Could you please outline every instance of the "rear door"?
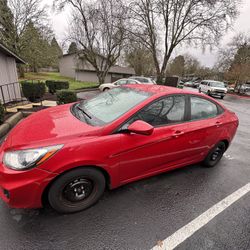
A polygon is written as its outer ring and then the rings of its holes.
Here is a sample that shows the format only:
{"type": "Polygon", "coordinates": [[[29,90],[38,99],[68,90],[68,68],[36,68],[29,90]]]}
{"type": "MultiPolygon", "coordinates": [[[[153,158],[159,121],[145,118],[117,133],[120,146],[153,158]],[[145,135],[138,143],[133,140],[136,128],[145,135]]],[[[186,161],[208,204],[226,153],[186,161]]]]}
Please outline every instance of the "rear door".
{"type": "Polygon", "coordinates": [[[190,122],[186,123],[187,129],[188,146],[193,155],[193,159],[198,161],[203,159],[213,145],[218,142],[218,138],[219,138],[222,131],[223,113],[223,109],[213,102],[207,99],[201,97],[195,96],[190,96],[189,99],[190,112],[189,116],[190,122]]]}

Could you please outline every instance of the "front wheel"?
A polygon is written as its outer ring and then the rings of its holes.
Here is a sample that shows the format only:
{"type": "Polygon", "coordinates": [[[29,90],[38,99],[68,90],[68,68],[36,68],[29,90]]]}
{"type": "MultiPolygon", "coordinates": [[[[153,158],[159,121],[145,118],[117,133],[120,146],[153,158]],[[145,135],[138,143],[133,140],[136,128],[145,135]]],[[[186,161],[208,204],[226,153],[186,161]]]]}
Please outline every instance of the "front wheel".
{"type": "Polygon", "coordinates": [[[221,99],[225,98],[223,97],[225,96],[220,96],[221,99]]]}
{"type": "Polygon", "coordinates": [[[224,142],[222,141],[221,141],[213,147],[211,151],[209,152],[207,156],[203,162],[203,165],[207,167],[214,167],[221,159],[223,155],[226,150],[226,146],[224,142]]]}
{"type": "Polygon", "coordinates": [[[80,211],[85,209],[91,206],[98,201],[104,192],[105,188],[105,178],[101,172],[93,168],[88,168],[86,167],[72,170],[60,176],[51,186],[48,193],[48,200],[51,206],[55,210],[60,213],[71,213],[80,211]]]}
{"type": "Polygon", "coordinates": [[[201,89],[200,88],[198,89],[199,93],[201,93],[201,89]]]}

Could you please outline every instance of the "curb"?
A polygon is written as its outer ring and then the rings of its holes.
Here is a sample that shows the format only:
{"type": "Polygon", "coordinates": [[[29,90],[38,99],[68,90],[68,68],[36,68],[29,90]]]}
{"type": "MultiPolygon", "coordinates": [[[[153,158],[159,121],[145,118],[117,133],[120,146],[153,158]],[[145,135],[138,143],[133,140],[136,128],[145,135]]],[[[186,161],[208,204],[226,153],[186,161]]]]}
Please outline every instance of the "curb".
{"type": "Polygon", "coordinates": [[[99,87],[96,87],[92,88],[88,88],[82,89],[78,89],[73,92],[77,93],[83,92],[94,91],[99,90],[99,87]]]}
{"type": "Polygon", "coordinates": [[[1,125],[0,126],[0,138],[4,137],[19,121],[28,116],[33,113],[31,112],[19,112],[13,115],[9,118],[1,125]]]}
{"type": "Polygon", "coordinates": [[[235,94],[227,93],[227,95],[237,98],[242,99],[249,99],[250,101],[250,96],[239,95],[235,94]]]}

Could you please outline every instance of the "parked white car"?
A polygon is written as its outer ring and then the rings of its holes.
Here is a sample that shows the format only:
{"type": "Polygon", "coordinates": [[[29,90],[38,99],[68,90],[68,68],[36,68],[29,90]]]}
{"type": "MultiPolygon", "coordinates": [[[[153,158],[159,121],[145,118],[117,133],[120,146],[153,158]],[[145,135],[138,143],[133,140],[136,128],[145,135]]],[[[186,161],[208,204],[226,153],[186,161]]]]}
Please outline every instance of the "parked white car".
{"type": "Polygon", "coordinates": [[[134,79],[121,79],[119,80],[118,80],[112,83],[105,83],[100,85],[99,87],[100,91],[104,91],[117,87],[128,84],[141,84],[140,82],[134,79]]]}
{"type": "Polygon", "coordinates": [[[222,100],[224,97],[227,93],[227,88],[226,88],[224,83],[223,82],[208,80],[204,80],[203,82],[202,80],[199,86],[199,90],[200,94],[202,92],[208,95],[213,96],[219,96],[222,100]]]}
{"type": "Polygon", "coordinates": [[[133,79],[140,82],[140,83],[145,84],[156,84],[156,83],[152,78],[140,76],[132,76],[130,77],[129,78],[129,79],[133,79]]]}

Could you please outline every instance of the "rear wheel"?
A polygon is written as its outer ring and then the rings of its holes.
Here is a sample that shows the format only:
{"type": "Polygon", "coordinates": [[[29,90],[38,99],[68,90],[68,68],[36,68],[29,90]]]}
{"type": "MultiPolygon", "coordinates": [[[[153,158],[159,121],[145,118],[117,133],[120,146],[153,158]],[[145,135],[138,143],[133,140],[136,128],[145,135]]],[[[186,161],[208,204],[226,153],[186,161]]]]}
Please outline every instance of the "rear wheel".
{"type": "Polygon", "coordinates": [[[209,152],[207,156],[203,162],[203,165],[207,167],[214,167],[221,159],[226,149],[226,146],[224,142],[222,141],[221,141],[213,147],[211,151],[209,152]]]}
{"type": "Polygon", "coordinates": [[[103,91],[108,91],[110,89],[108,88],[104,88],[103,91]]]}
{"type": "Polygon", "coordinates": [[[48,193],[48,200],[53,209],[61,213],[71,213],[80,211],[85,209],[91,206],[99,200],[103,193],[105,189],[105,178],[101,172],[93,168],[79,168],[66,173],[59,177],[51,186],[48,193]]]}

